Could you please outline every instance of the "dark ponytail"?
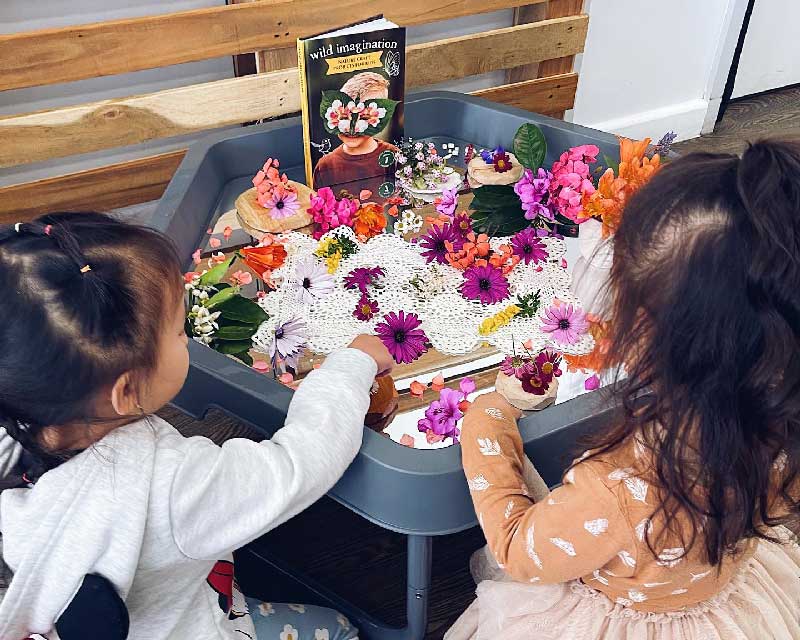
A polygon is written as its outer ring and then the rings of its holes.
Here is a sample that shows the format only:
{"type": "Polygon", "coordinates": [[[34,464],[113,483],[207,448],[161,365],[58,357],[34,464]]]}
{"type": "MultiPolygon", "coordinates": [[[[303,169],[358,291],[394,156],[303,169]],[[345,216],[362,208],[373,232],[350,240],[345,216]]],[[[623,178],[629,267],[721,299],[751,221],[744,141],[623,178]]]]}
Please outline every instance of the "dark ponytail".
{"type": "Polygon", "coordinates": [[[40,434],[43,427],[94,422],[98,392],[127,371],[143,379],[156,364],[161,327],[182,295],[180,262],[171,241],[153,230],[125,224],[100,213],[49,214],[32,222],[0,227],[0,289],[6,298],[0,308],[0,426],[25,449],[22,473],[9,475],[0,484],[0,490],[31,481],[69,456],[71,452],[47,452],[40,444],[40,434]]]}
{"type": "Polygon", "coordinates": [[[683,531],[685,549],[691,549],[701,531],[707,558],[713,565],[737,550],[744,538],[771,538],[769,527],[793,522],[800,514],[797,491],[800,468],[800,165],[800,147],[797,143],[762,141],[749,147],[742,158],[720,154],[691,154],[670,163],[628,201],[614,243],[615,253],[611,276],[610,361],[626,363],[627,377],[619,382],[617,397],[624,410],[624,421],[593,441],[600,454],[612,451],[638,434],[645,434],[661,499],[656,515],[665,519],[664,531],[683,531]],[[679,513],[690,518],[688,535],[675,519],[679,513]]]}

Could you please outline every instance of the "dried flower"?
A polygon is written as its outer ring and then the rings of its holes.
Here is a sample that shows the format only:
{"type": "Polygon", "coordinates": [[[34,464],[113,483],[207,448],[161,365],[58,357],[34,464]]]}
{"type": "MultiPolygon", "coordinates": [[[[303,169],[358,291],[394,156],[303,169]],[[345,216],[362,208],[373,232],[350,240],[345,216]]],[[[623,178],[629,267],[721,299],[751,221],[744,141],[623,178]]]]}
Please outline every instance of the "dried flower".
{"type": "Polygon", "coordinates": [[[378,303],[372,300],[364,293],[360,298],[353,313],[356,318],[362,321],[369,321],[374,315],[378,313],[379,309],[378,303]]]}
{"type": "Polygon", "coordinates": [[[330,294],[334,289],[334,279],[328,272],[326,267],[312,258],[309,258],[297,264],[296,272],[297,288],[297,299],[304,303],[311,304],[330,294]]]}
{"type": "Polygon", "coordinates": [[[415,313],[406,313],[402,310],[397,313],[392,312],[384,316],[384,321],[376,326],[376,332],[398,364],[412,362],[421,356],[427,349],[428,339],[423,330],[419,329],[421,322],[415,313]]]}
{"type": "Polygon", "coordinates": [[[509,286],[508,282],[499,268],[489,265],[471,267],[464,272],[464,282],[461,288],[462,295],[468,299],[477,299],[483,304],[492,304],[505,299],[509,296],[509,286]]]}
{"type": "Polygon", "coordinates": [[[541,262],[547,259],[549,255],[546,245],[542,242],[535,230],[531,228],[526,228],[516,234],[511,241],[511,245],[513,249],[513,253],[518,256],[526,265],[532,262],[536,263],[541,262]]]}
{"type": "Polygon", "coordinates": [[[569,305],[552,306],[547,309],[544,323],[541,328],[544,332],[551,333],[553,340],[566,344],[573,344],[577,343],[588,328],[588,323],[584,312],[580,308],[569,305]]]}

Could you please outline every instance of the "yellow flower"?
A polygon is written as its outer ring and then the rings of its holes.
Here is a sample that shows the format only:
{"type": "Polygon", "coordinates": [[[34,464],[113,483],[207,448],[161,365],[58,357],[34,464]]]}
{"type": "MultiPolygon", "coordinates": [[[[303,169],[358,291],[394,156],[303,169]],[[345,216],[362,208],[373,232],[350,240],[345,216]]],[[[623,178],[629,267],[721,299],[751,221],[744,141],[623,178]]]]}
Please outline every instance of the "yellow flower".
{"type": "Polygon", "coordinates": [[[478,330],[480,335],[488,335],[494,332],[503,326],[507,325],[515,316],[521,312],[521,308],[516,305],[510,305],[493,316],[482,321],[478,330]]]}

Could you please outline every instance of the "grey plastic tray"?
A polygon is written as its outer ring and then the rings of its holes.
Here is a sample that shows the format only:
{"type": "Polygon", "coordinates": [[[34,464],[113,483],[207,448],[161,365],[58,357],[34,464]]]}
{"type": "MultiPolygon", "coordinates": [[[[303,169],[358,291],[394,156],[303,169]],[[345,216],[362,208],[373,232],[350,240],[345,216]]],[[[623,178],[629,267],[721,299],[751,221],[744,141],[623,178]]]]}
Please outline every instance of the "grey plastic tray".
{"type": "MultiPolygon", "coordinates": [[[[363,447],[348,471],[330,493],[334,499],[382,527],[409,535],[428,536],[457,532],[477,524],[461,465],[460,446],[436,450],[416,450],[403,447],[365,428],[363,447]]],[[[241,133],[220,132],[191,147],[172,180],[155,214],[153,224],[174,239],[188,268],[192,252],[206,240],[206,231],[221,214],[233,208],[234,199],[249,186],[249,180],[267,156],[279,157],[290,178],[303,181],[302,132],[299,117],[241,129],[241,133]]],[[[406,103],[406,135],[416,138],[448,139],[462,145],[469,142],[487,148],[502,144],[510,148],[516,129],[525,122],[534,122],[542,128],[548,143],[547,164],[568,147],[586,143],[597,144],[605,155],[618,157],[618,141],[614,136],[473,97],[447,92],[429,92],[411,95],[406,103]]],[[[189,377],[175,404],[194,417],[201,417],[211,408],[219,408],[270,435],[281,426],[293,393],[288,388],[194,341],[190,345],[191,364],[189,377]]],[[[524,418],[519,425],[526,449],[549,484],[556,484],[579,435],[594,429],[609,418],[599,393],[590,393],[524,418]]]]}

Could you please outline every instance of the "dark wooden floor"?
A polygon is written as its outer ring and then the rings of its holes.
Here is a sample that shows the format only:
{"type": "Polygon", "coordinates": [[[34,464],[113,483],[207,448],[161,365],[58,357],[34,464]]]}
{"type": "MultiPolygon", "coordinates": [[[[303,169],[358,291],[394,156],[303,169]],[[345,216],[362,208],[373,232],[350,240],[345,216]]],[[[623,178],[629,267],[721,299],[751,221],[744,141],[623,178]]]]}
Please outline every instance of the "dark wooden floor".
{"type": "MultiPolygon", "coordinates": [[[[330,500],[325,498],[301,515],[253,544],[255,551],[265,551],[291,561],[293,565],[387,622],[401,626],[404,619],[405,559],[404,538],[371,524],[330,500]]],[[[693,151],[741,152],[747,141],[773,135],[800,135],[800,86],[732,103],[713,134],[678,144],[676,148],[681,154],[693,151]]],[[[483,542],[481,531],[475,529],[463,533],[435,539],[434,547],[433,587],[428,638],[440,638],[453,620],[471,601],[474,587],[467,569],[468,558],[483,542]]],[[[231,437],[258,437],[251,430],[218,413],[210,414],[203,422],[196,422],[171,409],[162,414],[186,435],[206,435],[219,443],[231,437]]],[[[245,555],[240,577],[246,590],[267,599],[296,600],[302,597],[278,577],[265,573],[262,566],[248,560],[245,555]]]]}

